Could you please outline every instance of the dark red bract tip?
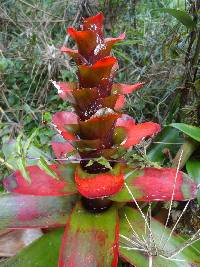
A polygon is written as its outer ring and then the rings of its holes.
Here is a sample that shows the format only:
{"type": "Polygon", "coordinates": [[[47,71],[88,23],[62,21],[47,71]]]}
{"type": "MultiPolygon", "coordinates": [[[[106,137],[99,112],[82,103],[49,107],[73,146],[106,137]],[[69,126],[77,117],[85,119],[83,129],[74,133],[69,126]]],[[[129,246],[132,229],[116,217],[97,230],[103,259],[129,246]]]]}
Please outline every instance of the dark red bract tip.
{"type": "Polygon", "coordinates": [[[81,26],[82,30],[90,30],[95,32],[101,36],[102,38],[103,36],[103,23],[104,17],[102,13],[98,13],[97,15],[86,18],[83,19],[83,24],[81,26]]]}

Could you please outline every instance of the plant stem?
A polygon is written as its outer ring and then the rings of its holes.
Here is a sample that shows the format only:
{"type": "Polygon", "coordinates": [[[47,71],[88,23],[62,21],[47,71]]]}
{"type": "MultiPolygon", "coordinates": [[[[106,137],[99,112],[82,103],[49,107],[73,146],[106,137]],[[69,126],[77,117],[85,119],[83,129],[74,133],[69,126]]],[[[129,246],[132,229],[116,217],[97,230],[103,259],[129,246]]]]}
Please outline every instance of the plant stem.
{"type": "Polygon", "coordinates": [[[181,160],[179,166],[180,169],[182,169],[187,161],[193,153],[198,147],[200,143],[192,139],[188,138],[185,142],[180,148],[172,162],[172,166],[173,168],[177,168],[180,158],[181,153],[182,155],[181,160]]]}
{"type": "Polygon", "coordinates": [[[0,158],[0,164],[1,162],[3,166],[4,164],[8,169],[13,170],[14,170],[14,168],[2,158],[0,158]]]}
{"type": "Polygon", "coordinates": [[[152,265],[153,261],[152,262],[152,257],[153,256],[149,255],[149,267],[150,267],[154,266],[152,265]]]}
{"type": "Polygon", "coordinates": [[[195,50],[194,56],[192,60],[192,64],[194,67],[193,78],[193,82],[195,81],[198,68],[197,64],[198,64],[199,57],[200,51],[200,31],[197,38],[197,42],[195,50]]]}

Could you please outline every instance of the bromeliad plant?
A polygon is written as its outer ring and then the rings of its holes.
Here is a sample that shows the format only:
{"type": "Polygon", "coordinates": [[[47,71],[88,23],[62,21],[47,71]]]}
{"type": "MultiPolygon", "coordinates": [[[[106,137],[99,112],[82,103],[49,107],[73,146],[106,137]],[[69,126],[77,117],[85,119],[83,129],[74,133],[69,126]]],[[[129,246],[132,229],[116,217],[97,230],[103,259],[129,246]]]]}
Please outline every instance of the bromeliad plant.
{"type": "MultiPolygon", "coordinates": [[[[64,47],[60,50],[71,56],[77,64],[78,82],[53,82],[61,98],[71,103],[74,108],[73,112],[57,112],[53,117],[53,123],[63,138],[52,142],[52,147],[57,159],[56,163],[48,166],[44,160],[41,165],[29,166],[22,170],[17,171],[4,179],[4,188],[11,193],[2,195],[0,201],[0,209],[1,227],[14,228],[36,227],[40,228],[65,227],[59,258],[59,267],[72,267],[118,266],[118,256],[137,266],[146,266],[145,262],[147,255],[156,256],[147,250],[142,251],[141,246],[144,242],[140,235],[145,235],[142,223],[147,223],[142,211],[139,206],[138,201],[146,202],[159,201],[184,200],[196,198],[197,186],[185,173],[172,168],[163,168],[128,166],[124,159],[125,152],[145,138],[152,136],[160,131],[160,127],[157,123],[149,122],[138,124],[129,116],[120,112],[126,100],[124,96],[143,86],[142,82],[133,85],[114,83],[115,74],[118,67],[117,59],[110,55],[112,46],[125,38],[125,33],[116,38],[104,38],[102,26],[104,16],[100,13],[95,16],[84,19],[79,32],[73,28],[68,28],[68,34],[76,41],[78,50],[74,50],[64,47]],[[140,254],[133,254],[128,245],[119,247],[119,236],[126,241],[136,245],[140,254]],[[135,219],[135,228],[139,227],[133,241],[131,236],[131,221],[135,219]],[[126,207],[128,202],[133,202],[141,211],[126,207]]],[[[42,255],[42,260],[36,256],[38,262],[34,264],[34,259],[30,259],[30,266],[55,266],[55,262],[50,260],[55,251],[54,247],[59,245],[60,234],[51,232],[40,242],[45,251],[42,255]]],[[[20,259],[5,266],[28,266],[22,255],[21,264],[20,259]]],[[[162,262],[158,261],[156,266],[161,266],[162,262]]],[[[38,248],[36,253],[40,253],[38,248]]]]}

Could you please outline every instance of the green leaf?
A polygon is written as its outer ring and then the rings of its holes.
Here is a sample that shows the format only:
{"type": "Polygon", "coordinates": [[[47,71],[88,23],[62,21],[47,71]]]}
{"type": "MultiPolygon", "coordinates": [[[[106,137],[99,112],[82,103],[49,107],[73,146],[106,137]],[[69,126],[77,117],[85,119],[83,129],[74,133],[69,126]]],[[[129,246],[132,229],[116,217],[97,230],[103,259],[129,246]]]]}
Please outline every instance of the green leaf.
{"type": "Polygon", "coordinates": [[[130,150],[132,151],[127,151],[127,153],[123,157],[125,161],[126,161],[128,166],[138,168],[151,167],[160,168],[160,165],[156,162],[154,162],[150,161],[146,154],[141,154],[137,153],[137,155],[134,150],[130,150]]]}
{"type": "Polygon", "coordinates": [[[109,169],[112,170],[112,168],[109,162],[106,158],[102,157],[101,157],[99,158],[98,158],[97,162],[103,166],[104,166],[109,169]]]}
{"type": "Polygon", "coordinates": [[[123,263],[120,258],[118,259],[118,263],[117,267],[123,267],[124,266],[123,263]]]}
{"type": "Polygon", "coordinates": [[[196,79],[198,80],[195,80],[194,85],[197,92],[199,95],[200,89],[200,79],[196,79]]]}
{"type": "Polygon", "coordinates": [[[125,45],[133,45],[137,44],[142,45],[143,43],[143,41],[141,40],[134,39],[136,40],[130,40],[122,41],[118,43],[116,43],[112,46],[115,47],[125,45]]]}
{"type": "Polygon", "coordinates": [[[198,204],[200,205],[200,190],[198,190],[197,197],[198,204]]]}
{"type": "Polygon", "coordinates": [[[50,163],[45,160],[46,159],[41,156],[39,161],[38,162],[38,166],[43,170],[49,175],[51,176],[57,180],[59,180],[59,178],[56,172],[52,170],[49,166],[50,163]]]}
{"type": "Polygon", "coordinates": [[[182,140],[179,136],[179,132],[177,130],[170,127],[165,127],[156,137],[154,140],[154,142],[149,148],[147,152],[147,156],[149,159],[150,160],[156,162],[160,162],[162,163],[166,158],[165,151],[169,151],[170,153],[175,154],[180,146],[180,143],[183,143],[183,138],[182,140]]]}
{"type": "Polygon", "coordinates": [[[117,245],[117,241],[118,218],[117,211],[113,206],[109,210],[102,213],[94,214],[90,213],[83,208],[79,202],[72,213],[68,222],[67,223],[63,240],[62,244],[61,255],[60,259],[59,266],[71,266],[76,267],[85,266],[90,267],[99,266],[103,267],[116,266],[118,256],[117,245]]]}
{"type": "Polygon", "coordinates": [[[151,223],[150,227],[148,227],[139,211],[135,209],[126,207],[128,208],[124,208],[121,214],[120,227],[120,256],[125,259],[133,265],[139,267],[146,267],[150,266],[163,267],[181,267],[200,266],[200,254],[198,250],[200,247],[200,241],[196,241],[192,246],[186,246],[185,249],[180,250],[184,245],[187,241],[180,236],[173,234],[170,236],[171,231],[162,224],[151,217],[151,223]],[[151,253],[156,256],[151,257],[149,256],[150,248],[151,246],[151,253]],[[139,249],[144,249],[148,248],[146,252],[139,249]],[[147,242],[144,246],[144,240],[147,240],[147,242]],[[152,259],[152,265],[149,265],[152,259]],[[171,258],[168,258],[173,255],[175,255],[171,258]],[[179,250],[181,251],[176,254],[179,250]],[[141,246],[136,245],[140,244],[141,246]]]}
{"type": "Polygon", "coordinates": [[[127,54],[116,49],[112,49],[112,51],[116,54],[118,54],[116,55],[124,59],[128,62],[132,63],[132,60],[131,59],[127,54]]]}
{"type": "Polygon", "coordinates": [[[89,161],[86,166],[87,167],[89,167],[93,165],[95,161],[93,160],[89,160],[89,161]]]}
{"type": "Polygon", "coordinates": [[[39,239],[26,248],[18,254],[15,256],[4,262],[0,263],[0,267],[43,267],[47,266],[49,267],[53,267],[57,266],[58,262],[59,252],[59,248],[60,248],[63,231],[62,229],[58,229],[50,232],[44,235],[39,239]]]}
{"type": "Polygon", "coordinates": [[[50,112],[44,112],[43,115],[42,120],[46,122],[51,122],[52,117],[50,112]]]}
{"type": "Polygon", "coordinates": [[[22,134],[21,134],[17,137],[16,142],[16,147],[18,156],[20,156],[17,161],[17,163],[16,161],[17,167],[21,172],[25,180],[29,183],[31,182],[30,176],[26,168],[27,165],[24,151],[24,147],[22,143],[22,134]]]}
{"type": "Polygon", "coordinates": [[[35,137],[38,133],[38,127],[31,135],[27,140],[25,143],[23,147],[23,152],[24,150],[25,156],[27,154],[30,147],[31,143],[35,137]]]}
{"type": "Polygon", "coordinates": [[[189,160],[186,163],[186,168],[188,173],[193,180],[198,184],[200,184],[200,161],[198,160],[191,160],[193,159],[189,160]]]}
{"type": "Polygon", "coordinates": [[[19,134],[19,135],[16,140],[16,143],[17,153],[20,154],[23,152],[22,143],[22,134],[19,134]]]}
{"type": "Polygon", "coordinates": [[[112,170],[112,168],[108,160],[102,156],[98,158],[94,158],[93,160],[89,160],[88,164],[85,166],[89,167],[91,166],[96,162],[109,169],[112,170]]]}
{"type": "Polygon", "coordinates": [[[31,183],[31,179],[28,171],[27,170],[26,165],[27,167],[26,161],[23,155],[22,158],[18,159],[17,166],[18,164],[18,169],[21,171],[22,175],[27,182],[30,183],[31,183]]]}
{"type": "Polygon", "coordinates": [[[175,18],[181,23],[188,28],[194,28],[196,26],[196,22],[194,21],[193,20],[191,16],[185,11],[184,10],[180,10],[168,8],[163,8],[159,9],[156,10],[167,13],[171,15],[175,18]]]}
{"type": "MultiPolygon", "coordinates": [[[[5,161],[9,164],[16,170],[18,169],[18,161],[22,156],[22,154],[19,155],[17,149],[17,144],[16,140],[9,140],[8,142],[4,142],[3,146],[2,147],[2,151],[5,157],[5,161]]],[[[39,157],[42,156],[45,158],[48,158],[49,156],[41,150],[34,146],[35,145],[30,145],[28,149],[27,148],[26,159],[26,166],[35,165],[38,160],[39,157]]],[[[22,144],[22,149],[25,144],[27,142],[23,141],[22,144]]]]}
{"type": "Polygon", "coordinates": [[[190,125],[182,123],[173,123],[169,125],[181,131],[193,139],[199,142],[200,142],[200,128],[195,126],[190,125]]]}

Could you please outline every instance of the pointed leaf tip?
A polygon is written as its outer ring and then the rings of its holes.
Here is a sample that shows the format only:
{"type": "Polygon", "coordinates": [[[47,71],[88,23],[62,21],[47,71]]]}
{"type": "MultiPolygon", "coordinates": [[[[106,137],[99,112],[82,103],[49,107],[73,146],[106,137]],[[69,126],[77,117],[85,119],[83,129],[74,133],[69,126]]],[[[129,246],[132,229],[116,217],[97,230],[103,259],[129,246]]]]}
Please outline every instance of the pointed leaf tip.
{"type": "Polygon", "coordinates": [[[87,17],[89,18],[84,18],[83,21],[83,26],[82,24],[83,30],[91,30],[95,31],[98,30],[98,31],[102,29],[103,24],[104,16],[102,12],[99,12],[99,13],[93,16],[87,17]]]}
{"type": "Polygon", "coordinates": [[[193,139],[199,142],[200,142],[200,127],[197,127],[195,126],[182,123],[173,123],[169,125],[181,131],[185,134],[192,138],[193,139]]]}
{"type": "Polygon", "coordinates": [[[88,30],[82,31],[78,31],[72,27],[71,27],[67,29],[68,34],[74,39],[77,44],[78,50],[78,51],[82,56],[88,60],[90,55],[93,54],[94,51],[97,46],[101,44],[102,40],[99,38],[97,38],[96,34],[94,31],[88,30]]]}
{"type": "Polygon", "coordinates": [[[160,125],[156,123],[151,122],[147,122],[139,124],[136,125],[135,122],[130,119],[127,120],[122,118],[123,119],[118,119],[116,126],[117,126],[115,131],[116,135],[119,127],[120,130],[120,128],[124,130],[124,135],[122,136],[125,136],[124,140],[122,143],[123,146],[127,148],[140,143],[144,138],[153,136],[154,135],[158,133],[161,129],[160,125]]]}
{"type": "Polygon", "coordinates": [[[145,83],[141,82],[139,82],[132,85],[119,83],[117,83],[113,84],[112,89],[113,92],[118,93],[125,94],[129,94],[136,90],[141,88],[143,87],[145,83]]]}

